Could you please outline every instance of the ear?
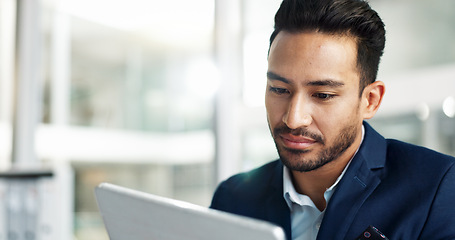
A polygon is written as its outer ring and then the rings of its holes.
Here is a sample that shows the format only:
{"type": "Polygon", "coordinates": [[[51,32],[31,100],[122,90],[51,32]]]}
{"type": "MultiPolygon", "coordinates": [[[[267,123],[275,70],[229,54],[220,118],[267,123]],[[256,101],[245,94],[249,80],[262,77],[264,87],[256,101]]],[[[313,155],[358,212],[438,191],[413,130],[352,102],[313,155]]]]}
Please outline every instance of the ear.
{"type": "Polygon", "coordinates": [[[363,115],[364,119],[369,119],[373,117],[375,115],[379,108],[385,93],[385,85],[383,82],[379,81],[375,81],[366,87],[365,88],[362,95],[363,109],[363,115]]]}

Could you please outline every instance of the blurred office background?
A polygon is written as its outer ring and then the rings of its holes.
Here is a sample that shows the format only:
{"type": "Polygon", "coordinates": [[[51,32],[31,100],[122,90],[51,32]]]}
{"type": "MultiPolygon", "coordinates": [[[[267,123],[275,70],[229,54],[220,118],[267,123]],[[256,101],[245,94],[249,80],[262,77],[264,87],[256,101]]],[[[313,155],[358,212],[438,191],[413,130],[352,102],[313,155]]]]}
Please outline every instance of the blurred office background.
{"type": "MultiPolygon", "coordinates": [[[[36,208],[32,213],[36,215],[30,228],[39,239],[108,239],[93,194],[94,187],[104,181],[208,207],[216,183],[236,172],[248,170],[277,157],[267,126],[263,104],[267,58],[268,39],[273,27],[273,16],[281,1],[271,0],[0,0],[0,193],[6,200],[0,208],[0,237],[5,240],[11,225],[6,205],[17,210],[22,203],[24,209],[36,208]],[[22,195],[12,195],[24,176],[28,179],[38,179],[39,184],[29,185],[22,195]],[[21,199],[16,196],[30,196],[33,201],[21,199]]],[[[382,108],[370,123],[386,136],[426,146],[455,156],[455,12],[455,0],[370,0],[371,5],[379,12],[386,24],[387,34],[386,50],[380,67],[379,80],[386,82],[387,90],[382,108]]]]}

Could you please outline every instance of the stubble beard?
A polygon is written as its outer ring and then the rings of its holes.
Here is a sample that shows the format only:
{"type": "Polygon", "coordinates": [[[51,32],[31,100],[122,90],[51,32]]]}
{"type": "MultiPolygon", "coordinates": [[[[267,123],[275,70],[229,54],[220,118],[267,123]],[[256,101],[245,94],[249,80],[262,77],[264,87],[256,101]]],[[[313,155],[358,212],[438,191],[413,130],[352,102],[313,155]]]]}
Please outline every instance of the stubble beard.
{"type": "MultiPolygon", "coordinates": [[[[275,143],[280,159],[285,166],[292,171],[307,172],[315,170],[337,159],[352,145],[355,140],[360,127],[355,124],[346,125],[340,132],[340,133],[331,146],[327,146],[323,138],[317,134],[311,133],[304,129],[297,130],[301,135],[311,137],[316,140],[317,143],[322,144],[323,148],[319,154],[315,158],[311,159],[307,157],[301,156],[311,151],[312,150],[306,150],[290,149],[283,146],[279,145],[275,138],[275,143]]],[[[284,126],[273,130],[273,134],[274,138],[279,136],[280,133],[287,132],[294,134],[292,130],[284,126]]]]}

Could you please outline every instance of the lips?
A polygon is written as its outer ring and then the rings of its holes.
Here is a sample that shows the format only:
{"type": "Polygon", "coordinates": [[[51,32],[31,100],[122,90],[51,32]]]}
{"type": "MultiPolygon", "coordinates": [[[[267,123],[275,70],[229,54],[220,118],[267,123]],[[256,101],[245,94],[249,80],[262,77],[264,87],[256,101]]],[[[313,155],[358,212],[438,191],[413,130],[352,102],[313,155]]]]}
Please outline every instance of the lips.
{"type": "Polygon", "coordinates": [[[281,134],[279,135],[285,147],[292,149],[300,150],[304,150],[307,149],[317,143],[317,141],[311,138],[306,137],[302,136],[297,136],[290,134],[281,134]]]}

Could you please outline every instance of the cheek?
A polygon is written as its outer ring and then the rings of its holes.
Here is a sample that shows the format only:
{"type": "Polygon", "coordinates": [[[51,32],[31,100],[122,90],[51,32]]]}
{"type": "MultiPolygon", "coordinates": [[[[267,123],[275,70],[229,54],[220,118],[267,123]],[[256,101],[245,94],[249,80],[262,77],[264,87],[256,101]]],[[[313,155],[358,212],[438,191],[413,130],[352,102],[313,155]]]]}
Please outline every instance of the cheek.
{"type": "Polygon", "coordinates": [[[361,123],[362,119],[359,114],[358,102],[349,102],[349,103],[337,105],[329,108],[319,108],[314,112],[313,119],[318,129],[322,132],[324,136],[328,137],[338,133],[338,131],[347,125],[351,125],[357,122],[361,123]]]}
{"type": "Polygon", "coordinates": [[[277,101],[268,100],[266,97],[265,105],[267,114],[267,115],[268,120],[271,127],[275,126],[281,122],[285,107],[280,105],[277,101]]]}

